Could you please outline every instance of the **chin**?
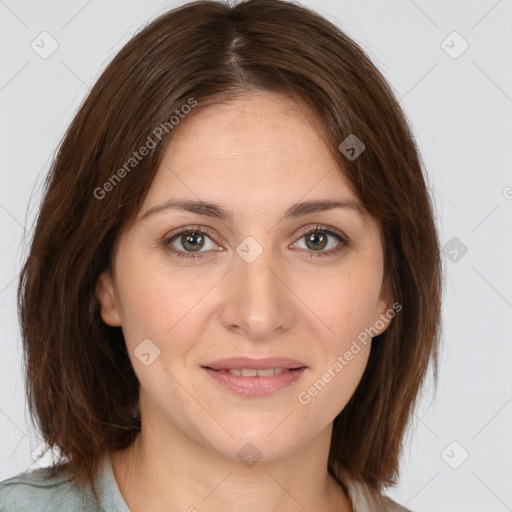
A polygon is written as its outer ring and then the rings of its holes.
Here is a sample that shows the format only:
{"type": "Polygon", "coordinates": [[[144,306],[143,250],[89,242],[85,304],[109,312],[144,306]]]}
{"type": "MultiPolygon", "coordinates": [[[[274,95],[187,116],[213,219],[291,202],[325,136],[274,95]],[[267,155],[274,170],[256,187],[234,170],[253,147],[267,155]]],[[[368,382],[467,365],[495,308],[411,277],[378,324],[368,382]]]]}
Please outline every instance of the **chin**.
{"type": "Polygon", "coordinates": [[[296,450],[302,438],[297,436],[290,429],[278,428],[280,420],[270,423],[266,423],[254,426],[254,423],[250,429],[240,429],[233,425],[225,427],[234,436],[231,437],[227,434],[211,440],[211,436],[204,440],[219,452],[228,457],[242,461],[247,460],[274,460],[285,456],[296,450]]]}

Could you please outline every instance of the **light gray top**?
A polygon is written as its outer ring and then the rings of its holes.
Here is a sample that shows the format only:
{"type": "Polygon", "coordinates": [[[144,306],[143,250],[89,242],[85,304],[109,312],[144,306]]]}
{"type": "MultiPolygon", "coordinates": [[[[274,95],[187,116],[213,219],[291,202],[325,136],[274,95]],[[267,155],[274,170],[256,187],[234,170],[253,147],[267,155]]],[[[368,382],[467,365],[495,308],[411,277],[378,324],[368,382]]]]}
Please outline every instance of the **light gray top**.
{"type": "MultiPolygon", "coordinates": [[[[67,470],[54,477],[50,476],[47,469],[40,468],[24,472],[16,476],[0,482],[0,512],[130,512],[122,496],[114,476],[110,458],[107,454],[103,460],[97,475],[97,486],[99,502],[95,502],[90,488],[82,489],[73,482],[70,474],[67,470]]],[[[365,484],[359,482],[351,481],[346,474],[342,473],[343,478],[354,512],[412,512],[386,496],[376,499],[369,492],[365,484]]]]}
{"type": "Polygon", "coordinates": [[[114,476],[109,455],[103,459],[96,478],[99,503],[95,502],[91,488],[84,489],[79,487],[73,482],[70,472],[66,470],[55,476],[50,476],[46,468],[39,468],[24,472],[16,476],[0,482],[0,512],[51,512],[130,512],[121,494],[114,476]]]}

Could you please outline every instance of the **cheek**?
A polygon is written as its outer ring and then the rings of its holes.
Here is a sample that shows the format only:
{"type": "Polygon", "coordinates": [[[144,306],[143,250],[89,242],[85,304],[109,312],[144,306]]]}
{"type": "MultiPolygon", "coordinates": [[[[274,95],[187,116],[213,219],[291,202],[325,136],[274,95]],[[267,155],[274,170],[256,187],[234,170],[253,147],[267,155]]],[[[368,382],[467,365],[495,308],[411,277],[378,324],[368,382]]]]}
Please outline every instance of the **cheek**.
{"type": "Polygon", "coordinates": [[[366,344],[360,343],[356,345],[348,344],[345,350],[337,350],[332,353],[328,363],[319,371],[312,375],[303,388],[299,389],[297,395],[297,401],[305,417],[315,416],[317,424],[326,425],[333,421],[344,408],[351,398],[360,382],[368,361],[371,346],[370,342],[366,344]]]}
{"type": "Polygon", "coordinates": [[[296,289],[298,295],[305,298],[304,302],[317,318],[321,319],[324,328],[322,338],[328,342],[332,350],[341,350],[346,346],[372,323],[376,305],[379,297],[382,275],[378,272],[367,267],[359,267],[353,266],[345,271],[340,271],[326,279],[316,281],[322,285],[313,287],[308,283],[297,283],[296,289]]]}
{"type": "Polygon", "coordinates": [[[169,309],[169,307],[179,308],[172,298],[172,292],[160,283],[144,278],[144,275],[138,275],[137,277],[133,277],[128,280],[124,289],[119,291],[122,297],[121,309],[121,313],[123,328],[130,333],[131,337],[149,337],[160,338],[167,327],[167,330],[171,328],[170,322],[175,316],[175,311],[169,309]]]}
{"type": "Polygon", "coordinates": [[[316,279],[321,286],[307,287],[304,282],[297,282],[297,294],[304,298],[304,302],[315,315],[307,315],[315,324],[317,318],[321,318],[320,331],[315,330],[318,360],[317,366],[297,395],[297,400],[301,407],[305,407],[305,411],[312,411],[326,422],[332,421],[347,404],[358,385],[366,368],[371,348],[371,338],[365,332],[365,328],[370,327],[380,289],[381,274],[369,265],[354,264],[344,270],[340,271],[326,279],[316,279]]]}
{"type": "Polygon", "coordinates": [[[135,261],[127,258],[123,261],[119,262],[117,270],[118,278],[118,303],[123,330],[128,348],[133,350],[142,340],[149,338],[160,348],[166,333],[170,331],[179,318],[185,315],[188,305],[179,282],[173,282],[167,279],[163,279],[157,270],[139,264],[135,261]]]}
{"type": "MultiPolygon", "coordinates": [[[[123,331],[132,362],[136,372],[153,367],[143,367],[136,359],[137,350],[143,340],[149,339],[160,350],[156,367],[164,367],[172,371],[183,363],[201,336],[204,326],[202,322],[207,316],[205,309],[205,295],[214,285],[215,281],[201,278],[193,279],[185,273],[175,273],[171,276],[160,267],[136,266],[134,262],[126,260],[119,268],[119,276],[123,270],[125,278],[119,291],[122,299],[120,306],[123,331]]],[[[145,381],[147,372],[141,372],[145,375],[139,375],[141,381],[145,381]]]]}

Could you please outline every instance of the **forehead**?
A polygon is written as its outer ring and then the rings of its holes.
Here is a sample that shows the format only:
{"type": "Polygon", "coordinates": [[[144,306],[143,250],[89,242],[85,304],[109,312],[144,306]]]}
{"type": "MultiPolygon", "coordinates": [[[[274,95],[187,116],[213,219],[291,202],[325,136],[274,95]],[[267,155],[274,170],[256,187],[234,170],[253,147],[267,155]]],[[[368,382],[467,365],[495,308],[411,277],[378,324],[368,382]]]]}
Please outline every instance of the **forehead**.
{"type": "Polygon", "coordinates": [[[256,92],[230,100],[201,107],[184,120],[170,143],[170,148],[176,159],[180,159],[180,149],[201,149],[199,157],[206,153],[216,158],[231,158],[244,155],[256,155],[261,158],[262,152],[271,153],[273,158],[277,158],[280,153],[290,157],[292,152],[302,156],[313,149],[317,158],[319,152],[327,149],[312,123],[312,113],[305,105],[284,94],[268,92],[256,92]]]}
{"type": "Polygon", "coordinates": [[[324,139],[314,123],[312,114],[308,107],[285,94],[268,92],[256,92],[231,100],[200,107],[189,116],[180,121],[165,151],[154,181],[154,189],[181,190],[187,186],[200,197],[205,190],[219,189],[226,195],[245,195],[249,193],[254,200],[284,195],[293,196],[298,200],[310,191],[338,193],[346,199],[356,197],[350,191],[339,162],[334,159],[324,139]]]}

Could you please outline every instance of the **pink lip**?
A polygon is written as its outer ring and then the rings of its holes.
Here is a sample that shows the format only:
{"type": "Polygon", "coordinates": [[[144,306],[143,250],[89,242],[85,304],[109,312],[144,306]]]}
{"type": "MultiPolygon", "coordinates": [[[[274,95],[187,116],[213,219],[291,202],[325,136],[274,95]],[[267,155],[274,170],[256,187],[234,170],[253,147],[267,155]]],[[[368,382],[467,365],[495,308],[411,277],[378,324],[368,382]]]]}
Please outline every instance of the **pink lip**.
{"type": "MultiPolygon", "coordinates": [[[[283,373],[267,377],[254,376],[252,377],[245,377],[232,374],[226,371],[212,369],[203,367],[203,370],[219,383],[228,389],[238,394],[251,397],[263,396],[270,395],[297,381],[300,377],[307,369],[306,367],[296,369],[283,372],[283,373]]],[[[271,365],[270,368],[282,368],[287,366],[277,365],[275,366],[271,365]]],[[[255,368],[251,364],[242,368],[255,368]]]]}
{"type": "Polygon", "coordinates": [[[299,361],[291,359],[279,357],[272,357],[260,359],[255,359],[244,357],[234,357],[210,362],[201,366],[204,368],[209,368],[213,370],[242,369],[268,369],[273,368],[296,369],[305,367],[305,365],[299,361]]]}

